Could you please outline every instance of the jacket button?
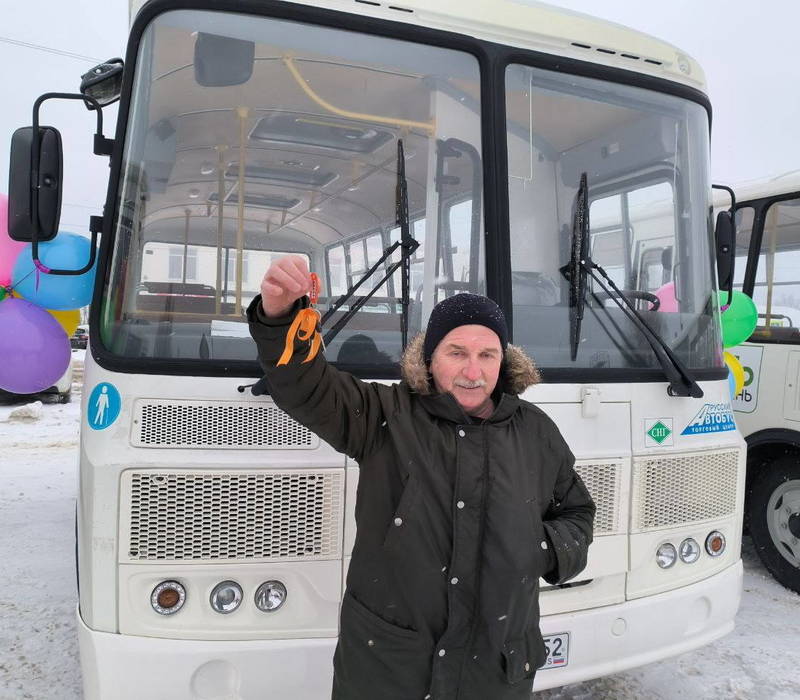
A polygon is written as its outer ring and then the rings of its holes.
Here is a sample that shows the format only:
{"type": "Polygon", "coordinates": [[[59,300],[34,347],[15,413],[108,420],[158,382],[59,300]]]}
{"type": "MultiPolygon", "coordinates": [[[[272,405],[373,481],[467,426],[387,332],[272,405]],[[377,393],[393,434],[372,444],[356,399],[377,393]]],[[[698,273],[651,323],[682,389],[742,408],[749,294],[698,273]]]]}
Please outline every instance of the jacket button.
{"type": "Polygon", "coordinates": [[[446,650],[444,649],[440,649],[438,652],[438,656],[440,657],[444,657],[446,653],[446,650]]]}
{"type": "Polygon", "coordinates": [[[524,666],[525,673],[530,671],[530,665],[527,661],[524,666]]]}
{"type": "Polygon", "coordinates": [[[546,541],[542,541],[540,545],[543,550],[547,550],[548,548],[547,542],[546,541]]]}
{"type": "Polygon", "coordinates": [[[465,437],[466,434],[464,430],[462,429],[461,428],[458,432],[458,435],[461,437],[465,437]]]}
{"type": "Polygon", "coordinates": [[[459,580],[458,577],[452,577],[450,583],[454,585],[458,583],[459,580]]]}
{"type": "Polygon", "coordinates": [[[397,526],[401,526],[403,522],[402,518],[398,517],[397,516],[394,520],[394,525],[397,526]]]}
{"type": "Polygon", "coordinates": [[[465,504],[463,500],[459,500],[456,505],[457,508],[459,509],[463,509],[465,506],[465,504]]]}
{"type": "Polygon", "coordinates": [[[374,642],[371,638],[367,643],[369,647],[373,647],[374,646],[374,642]]]}

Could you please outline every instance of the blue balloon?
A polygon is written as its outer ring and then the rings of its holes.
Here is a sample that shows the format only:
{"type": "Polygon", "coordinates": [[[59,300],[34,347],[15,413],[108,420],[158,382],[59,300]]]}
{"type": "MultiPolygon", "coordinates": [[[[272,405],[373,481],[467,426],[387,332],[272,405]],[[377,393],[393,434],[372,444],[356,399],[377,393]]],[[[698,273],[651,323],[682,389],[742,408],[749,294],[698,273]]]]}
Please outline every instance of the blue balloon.
{"type": "MultiPolygon", "coordinates": [[[[29,301],[46,309],[59,310],[70,310],[88,305],[91,301],[97,266],[96,261],[90,270],[80,275],[55,275],[36,270],[32,257],[31,245],[27,244],[20,252],[14,267],[12,277],[12,286],[18,294],[29,301]]],[[[49,269],[82,269],[90,258],[91,240],[74,233],[61,231],[53,240],[38,244],[39,261],[49,269]]]]}

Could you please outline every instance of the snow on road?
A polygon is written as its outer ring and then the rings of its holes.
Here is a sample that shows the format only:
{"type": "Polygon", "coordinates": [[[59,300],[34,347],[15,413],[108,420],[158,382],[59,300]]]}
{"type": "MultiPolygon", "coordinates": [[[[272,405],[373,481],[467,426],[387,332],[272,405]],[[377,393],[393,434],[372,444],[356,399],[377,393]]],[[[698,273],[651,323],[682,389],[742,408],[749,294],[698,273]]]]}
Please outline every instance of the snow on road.
{"type": "MultiPolygon", "coordinates": [[[[0,583],[0,700],[76,700],[81,697],[75,622],[76,587],[74,557],[74,530],[80,390],[75,384],[72,404],[44,406],[41,420],[28,422],[8,422],[13,405],[0,406],[0,557],[3,573],[0,583]]],[[[743,558],[745,569],[743,600],[735,632],[709,647],[624,673],[537,694],[541,700],[654,700],[732,698],[736,700],[795,700],[800,697],[800,597],[776,584],[758,561],[749,539],[745,539],[743,558]]]]}

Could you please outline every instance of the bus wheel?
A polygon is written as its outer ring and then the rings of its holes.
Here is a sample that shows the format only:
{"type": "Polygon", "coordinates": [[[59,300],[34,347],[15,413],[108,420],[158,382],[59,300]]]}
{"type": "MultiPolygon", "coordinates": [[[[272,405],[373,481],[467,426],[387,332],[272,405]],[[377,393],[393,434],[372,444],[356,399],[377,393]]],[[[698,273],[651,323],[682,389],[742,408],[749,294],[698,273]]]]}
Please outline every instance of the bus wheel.
{"type": "Polygon", "coordinates": [[[800,594],[800,462],[795,454],[777,459],[765,467],[752,482],[748,495],[748,511],[751,536],[761,561],[779,583],[800,594]]]}

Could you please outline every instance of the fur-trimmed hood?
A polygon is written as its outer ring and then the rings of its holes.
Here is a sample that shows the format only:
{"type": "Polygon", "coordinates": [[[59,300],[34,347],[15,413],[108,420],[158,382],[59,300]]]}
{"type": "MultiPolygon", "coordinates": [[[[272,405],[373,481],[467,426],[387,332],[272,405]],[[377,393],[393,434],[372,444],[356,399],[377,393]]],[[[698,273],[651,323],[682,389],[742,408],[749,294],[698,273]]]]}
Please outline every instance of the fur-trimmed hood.
{"type": "MultiPolygon", "coordinates": [[[[541,379],[540,374],[533,361],[520,347],[508,343],[506,349],[500,375],[500,384],[503,391],[510,394],[519,395],[529,387],[539,383],[541,379]]],[[[401,375],[411,390],[419,394],[426,395],[435,393],[432,384],[429,370],[424,360],[424,333],[420,333],[408,344],[400,362],[401,375]]]]}

